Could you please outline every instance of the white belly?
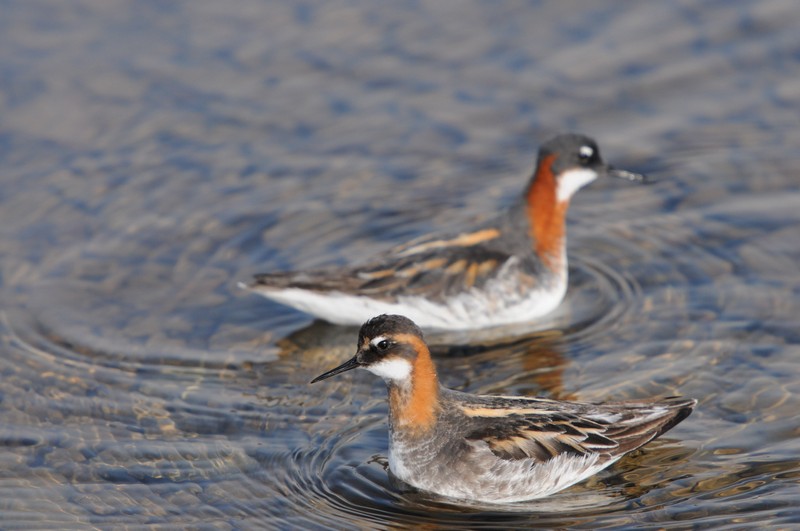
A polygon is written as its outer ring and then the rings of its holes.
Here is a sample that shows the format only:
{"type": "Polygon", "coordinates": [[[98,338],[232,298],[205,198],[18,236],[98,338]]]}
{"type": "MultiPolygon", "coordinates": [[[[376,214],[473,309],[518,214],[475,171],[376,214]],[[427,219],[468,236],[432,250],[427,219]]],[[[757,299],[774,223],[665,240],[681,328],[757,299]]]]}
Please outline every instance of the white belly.
{"type": "Polygon", "coordinates": [[[522,293],[515,283],[500,279],[490,282],[481,290],[473,289],[439,303],[417,296],[399,297],[396,303],[338,292],[320,293],[294,288],[277,291],[258,292],[266,297],[314,315],[333,323],[343,325],[359,325],[378,314],[398,314],[406,316],[423,328],[449,330],[477,329],[533,321],[553,311],[561,302],[566,292],[567,285],[566,272],[548,286],[522,293]]]}

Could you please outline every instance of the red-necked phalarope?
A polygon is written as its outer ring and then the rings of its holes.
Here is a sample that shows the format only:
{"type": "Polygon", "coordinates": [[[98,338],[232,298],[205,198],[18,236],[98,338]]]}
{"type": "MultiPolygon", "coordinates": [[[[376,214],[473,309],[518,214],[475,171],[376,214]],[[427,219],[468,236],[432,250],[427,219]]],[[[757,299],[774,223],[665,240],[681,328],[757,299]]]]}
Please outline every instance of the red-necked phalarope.
{"type": "Polygon", "coordinates": [[[396,477],[421,490],[453,498],[494,503],[508,503],[544,497],[585,479],[669,430],[688,416],[696,404],[696,400],[673,397],[652,401],[635,401],[599,404],[560,401],[541,398],[473,395],[440,387],[428,348],[418,327],[409,318],[393,315],[381,315],[366,322],[360,329],[357,354],[344,364],[315,378],[312,383],[355,368],[363,368],[383,378],[388,385],[390,438],[389,468],[396,477]]]}
{"type": "Polygon", "coordinates": [[[439,329],[476,329],[532,321],[554,310],[562,301],[567,289],[565,218],[570,199],[576,191],[601,176],[613,176],[636,182],[648,182],[643,175],[615,169],[603,162],[596,142],[587,136],[565,133],[541,145],[535,171],[525,191],[504,215],[471,231],[447,236],[423,237],[391,250],[374,262],[352,268],[259,274],[250,285],[239,284],[268,298],[312,314],[335,324],[356,325],[379,313],[397,313],[407,315],[422,326],[439,329]]]}

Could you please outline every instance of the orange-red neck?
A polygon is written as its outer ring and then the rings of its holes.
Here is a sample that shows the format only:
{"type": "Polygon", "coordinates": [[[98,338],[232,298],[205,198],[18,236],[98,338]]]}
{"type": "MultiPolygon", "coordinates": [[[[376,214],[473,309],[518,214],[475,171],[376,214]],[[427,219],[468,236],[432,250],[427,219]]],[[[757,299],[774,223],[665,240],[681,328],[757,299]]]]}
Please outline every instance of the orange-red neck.
{"type": "Polygon", "coordinates": [[[406,342],[414,346],[418,353],[413,365],[410,384],[406,386],[394,385],[389,388],[389,404],[394,426],[399,429],[417,433],[426,431],[434,426],[439,405],[439,385],[435,367],[430,356],[430,352],[424,341],[413,335],[402,337],[396,337],[398,341],[406,342]]]}
{"type": "Polygon", "coordinates": [[[526,201],[530,235],[534,243],[534,250],[548,268],[554,271],[559,270],[562,264],[562,257],[565,233],[565,219],[569,201],[557,201],[557,182],[551,168],[556,156],[548,155],[542,160],[538,166],[537,172],[527,192],[526,201]]]}

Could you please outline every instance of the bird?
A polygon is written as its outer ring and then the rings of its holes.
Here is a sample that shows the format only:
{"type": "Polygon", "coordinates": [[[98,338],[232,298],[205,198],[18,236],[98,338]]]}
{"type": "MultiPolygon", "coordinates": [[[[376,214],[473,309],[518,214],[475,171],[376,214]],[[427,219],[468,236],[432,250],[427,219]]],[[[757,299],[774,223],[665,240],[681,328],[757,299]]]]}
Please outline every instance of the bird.
{"type": "Polygon", "coordinates": [[[388,455],[389,470],[394,477],[419,490],[452,499],[497,504],[513,503],[545,497],[581,481],[598,472],[672,428],[688,416],[696,404],[696,400],[672,396],[656,400],[595,403],[574,402],[535,397],[478,395],[452,390],[441,385],[421,329],[411,320],[401,315],[380,315],[364,323],[358,334],[357,352],[353,358],[314,379],[311,384],[358,367],[384,378],[388,389],[389,442],[388,455]]]}
{"type": "Polygon", "coordinates": [[[540,146],[535,170],[524,191],[505,212],[471,230],[446,235],[426,235],[389,250],[362,265],[294,272],[257,273],[250,283],[238,286],[338,325],[357,326],[375,314],[394,313],[406,315],[429,330],[474,330],[536,321],[559,306],[567,291],[567,267],[565,219],[570,200],[576,191],[600,177],[611,176],[642,184],[653,181],[641,174],[614,168],[603,161],[597,143],[590,137],[579,134],[560,134],[540,146]]]}

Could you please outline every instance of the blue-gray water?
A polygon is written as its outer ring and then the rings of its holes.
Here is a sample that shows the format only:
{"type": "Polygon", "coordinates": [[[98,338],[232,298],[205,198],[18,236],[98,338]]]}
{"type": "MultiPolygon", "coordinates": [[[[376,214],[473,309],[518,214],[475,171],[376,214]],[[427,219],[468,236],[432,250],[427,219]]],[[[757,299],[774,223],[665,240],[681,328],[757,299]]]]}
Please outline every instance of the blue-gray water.
{"type": "Polygon", "coordinates": [[[137,526],[217,528],[564,527],[789,527],[800,525],[800,131],[800,5],[790,0],[696,2],[343,2],[0,1],[0,519],[4,529],[137,526]],[[311,386],[307,381],[353,354],[355,330],[329,326],[235,288],[253,272],[356,262],[423,232],[461,228],[493,214],[510,202],[526,182],[538,143],[565,129],[594,135],[609,161],[659,178],[649,187],[602,181],[577,194],[568,216],[571,283],[566,306],[538,332],[465,346],[459,338],[438,338],[437,362],[445,384],[472,392],[539,395],[586,400],[637,398],[676,393],[700,399],[696,412],[666,436],[590,480],[541,502],[506,508],[460,507],[397,489],[384,471],[387,443],[384,384],[363,371],[311,386]]]}

